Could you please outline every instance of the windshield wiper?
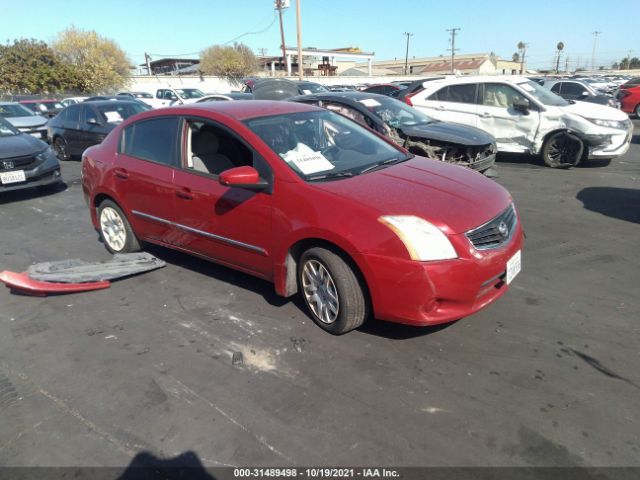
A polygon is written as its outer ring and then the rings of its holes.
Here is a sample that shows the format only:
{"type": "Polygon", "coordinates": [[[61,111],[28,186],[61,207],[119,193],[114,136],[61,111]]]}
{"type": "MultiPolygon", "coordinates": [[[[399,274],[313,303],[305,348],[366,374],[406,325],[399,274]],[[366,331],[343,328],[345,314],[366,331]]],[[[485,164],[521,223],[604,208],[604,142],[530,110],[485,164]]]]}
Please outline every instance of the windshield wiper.
{"type": "Polygon", "coordinates": [[[307,177],[307,180],[310,181],[324,180],[327,179],[343,177],[352,177],[354,174],[351,172],[345,171],[343,172],[331,172],[326,174],[311,176],[307,177]]]}
{"type": "Polygon", "coordinates": [[[408,160],[413,157],[406,156],[408,157],[394,157],[367,167],[359,172],[358,174],[362,174],[375,171],[384,168],[389,165],[403,162],[408,160]]]}

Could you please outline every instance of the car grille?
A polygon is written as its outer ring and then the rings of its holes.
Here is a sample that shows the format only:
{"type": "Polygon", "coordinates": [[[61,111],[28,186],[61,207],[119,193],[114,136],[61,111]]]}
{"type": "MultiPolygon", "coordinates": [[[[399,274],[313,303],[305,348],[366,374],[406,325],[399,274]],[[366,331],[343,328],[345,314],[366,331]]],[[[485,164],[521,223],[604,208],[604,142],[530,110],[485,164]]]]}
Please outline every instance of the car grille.
{"type": "Polygon", "coordinates": [[[10,158],[0,159],[0,170],[5,171],[10,171],[16,169],[23,169],[29,166],[36,161],[36,156],[22,156],[20,157],[14,157],[10,158]]]}
{"type": "Polygon", "coordinates": [[[477,250],[484,250],[497,248],[503,245],[509,241],[517,225],[517,217],[513,203],[503,212],[490,221],[466,233],[467,237],[477,250]]]}

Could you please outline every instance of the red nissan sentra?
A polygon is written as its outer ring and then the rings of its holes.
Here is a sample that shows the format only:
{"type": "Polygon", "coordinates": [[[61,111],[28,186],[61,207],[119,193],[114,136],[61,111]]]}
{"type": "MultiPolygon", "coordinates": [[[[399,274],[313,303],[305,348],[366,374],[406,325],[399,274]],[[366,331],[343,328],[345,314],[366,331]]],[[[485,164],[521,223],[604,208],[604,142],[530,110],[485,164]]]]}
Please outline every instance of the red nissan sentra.
{"type": "Polygon", "coordinates": [[[520,270],[523,232],[510,194],[500,185],[471,170],[415,156],[347,118],[327,110],[292,102],[245,101],[183,106],[149,111],[130,117],[110,133],[101,144],[86,150],[82,159],[83,189],[93,222],[109,252],[137,251],[142,241],[184,251],[273,282],[278,294],[287,297],[300,293],[315,323],[331,333],[342,334],[360,326],[368,317],[415,325],[431,325],[455,320],[478,311],[500,297],[520,270]]]}

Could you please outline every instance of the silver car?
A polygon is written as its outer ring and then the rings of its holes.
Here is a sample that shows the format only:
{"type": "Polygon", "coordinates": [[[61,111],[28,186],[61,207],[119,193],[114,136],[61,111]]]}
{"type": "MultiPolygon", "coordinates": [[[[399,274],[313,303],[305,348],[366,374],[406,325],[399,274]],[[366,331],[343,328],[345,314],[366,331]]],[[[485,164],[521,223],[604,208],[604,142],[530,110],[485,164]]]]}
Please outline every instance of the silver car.
{"type": "Polygon", "coordinates": [[[30,134],[43,140],[47,140],[47,130],[46,126],[48,119],[33,112],[19,103],[11,102],[0,102],[0,117],[2,117],[23,133],[30,134]]]}

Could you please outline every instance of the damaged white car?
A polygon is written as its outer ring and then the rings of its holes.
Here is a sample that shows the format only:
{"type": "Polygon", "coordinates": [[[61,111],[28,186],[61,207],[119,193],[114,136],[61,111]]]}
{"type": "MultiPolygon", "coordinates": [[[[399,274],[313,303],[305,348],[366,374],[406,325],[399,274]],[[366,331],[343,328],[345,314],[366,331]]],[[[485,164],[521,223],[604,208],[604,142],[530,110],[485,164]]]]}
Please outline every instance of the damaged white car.
{"type": "Polygon", "coordinates": [[[496,139],[498,151],[540,154],[548,166],[558,168],[568,168],[588,159],[609,159],[622,155],[628,150],[634,128],[627,115],[619,110],[606,106],[577,101],[566,100],[524,77],[497,77],[457,77],[425,82],[424,89],[406,98],[406,102],[436,119],[474,126],[492,134],[496,139]]]}

